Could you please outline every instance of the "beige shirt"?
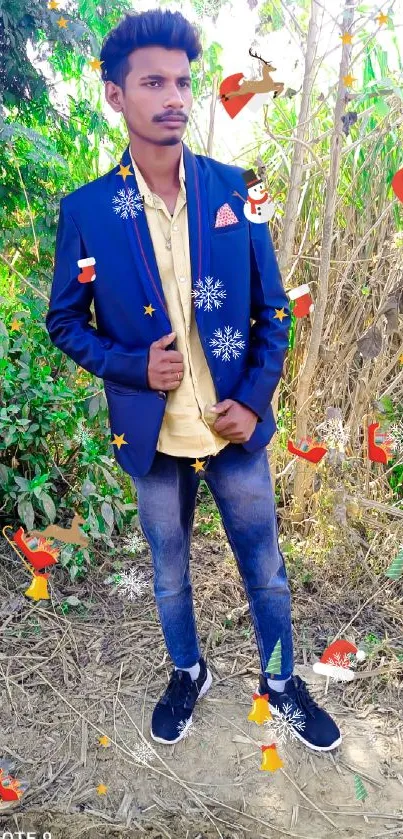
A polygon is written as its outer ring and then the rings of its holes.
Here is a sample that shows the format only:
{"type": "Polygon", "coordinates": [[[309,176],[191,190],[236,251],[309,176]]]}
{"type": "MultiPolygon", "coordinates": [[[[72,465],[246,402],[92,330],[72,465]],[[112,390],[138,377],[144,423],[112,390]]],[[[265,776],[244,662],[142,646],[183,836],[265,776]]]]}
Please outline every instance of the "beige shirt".
{"type": "Polygon", "coordinates": [[[179,387],[167,392],[166,406],[157,445],[157,450],[174,456],[199,457],[216,454],[230,442],[217,434],[204,417],[204,411],[207,406],[216,404],[218,400],[211,375],[200,340],[196,322],[192,295],[191,272],[183,149],[183,144],[179,172],[180,188],[172,218],[163,199],[151,192],[135,162],[130,149],[132,163],[140,194],[143,196],[145,213],[152,241],[172,328],[176,333],[176,348],[183,355],[184,375],[179,387]],[[165,237],[171,237],[171,250],[166,249],[165,237]]]}

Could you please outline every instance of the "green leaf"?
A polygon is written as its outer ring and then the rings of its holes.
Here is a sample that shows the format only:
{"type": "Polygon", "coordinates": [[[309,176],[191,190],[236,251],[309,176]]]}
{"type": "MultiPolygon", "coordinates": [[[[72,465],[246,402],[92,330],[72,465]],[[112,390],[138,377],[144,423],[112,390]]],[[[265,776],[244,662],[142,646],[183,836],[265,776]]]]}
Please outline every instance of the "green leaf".
{"type": "Polygon", "coordinates": [[[48,517],[50,522],[54,522],[56,515],[56,510],[55,505],[50,495],[43,491],[41,495],[41,500],[45,511],[48,517]]]}
{"type": "Polygon", "coordinates": [[[90,419],[92,419],[97,414],[99,410],[100,404],[99,396],[95,396],[93,397],[92,397],[89,403],[88,410],[88,414],[90,419]]]}
{"type": "Polygon", "coordinates": [[[104,501],[101,506],[101,513],[103,518],[109,527],[112,528],[114,523],[114,514],[112,506],[108,503],[104,501]]]}
{"type": "Polygon", "coordinates": [[[27,498],[22,498],[18,503],[17,507],[19,516],[24,524],[27,531],[33,530],[34,524],[35,516],[33,507],[31,501],[27,498]]]}
{"type": "Polygon", "coordinates": [[[389,114],[390,109],[385,99],[383,98],[377,98],[374,104],[374,108],[377,114],[381,119],[385,117],[389,114]]]}
{"type": "Polygon", "coordinates": [[[80,599],[76,596],[72,595],[68,597],[63,601],[71,606],[77,606],[81,604],[81,603],[80,599]]]}
{"type": "Polygon", "coordinates": [[[29,490],[29,481],[23,477],[19,476],[14,476],[14,479],[16,483],[20,486],[22,490],[27,491],[29,490]]]}
{"type": "Polygon", "coordinates": [[[83,483],[81,489],[81,493],[83,497],[87,497],[87,496],[96,492],[96,485],[88,478],[86,478],[83,483]]]}
{"type": "Polygon", "coordinates": [[[0,465],[0,486],[4,486],[7,483],[8,479],[9,472],[10,470],[5,465],[1,464],[0,465]]]}

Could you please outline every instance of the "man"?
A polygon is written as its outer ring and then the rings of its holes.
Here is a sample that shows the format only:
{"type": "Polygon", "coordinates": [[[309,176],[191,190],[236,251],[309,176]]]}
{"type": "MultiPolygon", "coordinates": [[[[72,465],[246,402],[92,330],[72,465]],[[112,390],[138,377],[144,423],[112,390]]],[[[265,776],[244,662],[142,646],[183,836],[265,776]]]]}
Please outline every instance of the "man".
{"type": "Polygon", "coordinates": [[[243,210],[247,194],[242,169],[193,153],[182,141],[192,106],[190,63],[202,52],[196,29],[178,13],[155,10],[127,15],[103,42],[101,57],[106,100],[115,112],[123,114],[130,140],[118,167],[61,199],[54,277],[46,324],[52,341],[84,368],[104,380],[116,460],[132,478],[137,492],[139,522],[151,549],[154,571],[154,590],[164,638],[175,669],[152,715],[151,736],[161,743],[175,743],[187,733],[196,701],[208,691],[213,679],[200,650],[195,623],[189,568],[190,542],[199,480],[203,477],[216,502],[248,595],[261,663],[259,693],[268,695],[272,714],[281,714],[287,704],[301,723],[295,734],[312,750],[330,750],[342,742],[339,730],[327,713],[316,705],[301,678],[294,676],[289,586],[278,541],[277,520],[266,449],[276,427],[270,402],[281,375],[287,345],[290,315],[267,224],[248,222],[243,210]],[[92,299],[98,327],[89,324],[92,299]],[[215,403],[216,421],[208,409],[215,403]]]}

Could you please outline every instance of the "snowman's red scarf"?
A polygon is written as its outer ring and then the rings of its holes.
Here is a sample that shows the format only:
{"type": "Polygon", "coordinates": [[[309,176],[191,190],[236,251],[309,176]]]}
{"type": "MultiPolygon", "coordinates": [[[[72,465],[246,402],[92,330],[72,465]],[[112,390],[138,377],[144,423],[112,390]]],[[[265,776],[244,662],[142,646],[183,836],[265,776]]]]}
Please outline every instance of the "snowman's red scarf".
{"type": "Polygon", "coordinates": [[[251,212],[252,214],[256,214],[256,206],[254,205],[259,205],[265,202],[268,197],[269,197],[267,192],[265,192],[262,197],[263,198],[257,199],[255,199],[248,195],[247,200],[250,203],[251,207],[251,212]]]}

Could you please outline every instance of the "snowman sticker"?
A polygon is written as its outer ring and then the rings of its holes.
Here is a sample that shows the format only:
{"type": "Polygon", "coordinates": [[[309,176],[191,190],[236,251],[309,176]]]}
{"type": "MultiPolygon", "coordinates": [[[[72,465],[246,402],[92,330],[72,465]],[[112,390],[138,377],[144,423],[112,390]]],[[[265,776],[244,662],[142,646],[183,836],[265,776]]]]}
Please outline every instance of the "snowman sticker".
{"type": "Polygon", "coordinates": [[[244,206],[244,213],[248,221],[256,223],[266,223],[273,217],[275,210],[275,205],[269,194],[265,189],[262,181],[251,168],[242,174],[248,191],[248,196],[244,206]]]}

